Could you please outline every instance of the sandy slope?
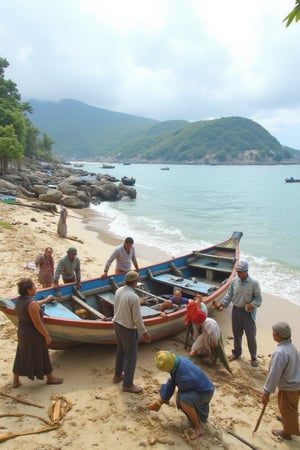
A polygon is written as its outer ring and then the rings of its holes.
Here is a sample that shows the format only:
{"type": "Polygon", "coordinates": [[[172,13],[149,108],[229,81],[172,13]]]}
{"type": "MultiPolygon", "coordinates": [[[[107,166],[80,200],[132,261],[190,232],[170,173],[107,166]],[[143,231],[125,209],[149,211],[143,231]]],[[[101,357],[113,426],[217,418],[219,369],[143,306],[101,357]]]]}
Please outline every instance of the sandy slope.
{"type": "MultiPolygon", "coordinates": [[[[195,362],[205,371],[215,384],[215,394],[212,402],[209,422],[205,426],[205,435],[196,441],[190,441],[188,432],[189,424],[183,413],[177,411],[174,398],[157,413],[148,411],[145,406],[156,397],[160,384],[167,379],[167,374],[159,371],[154,367],[154,355],[158,349],[172,349],[180,355],[188,355],[183,345],[184,334],[148,345],[140,345],[135,381],[145,387],[142,395],[123,393],[120,386],[113,384],[115,346],[82,346],[62,351],[51,351],[51,357],[56,374],[65,378],[64,384],[57,386],[47,386],[45,382],[22,379],[23,385],[17,390],[11,390],[12,367],[16,346],[16,329],[0,312],[1,377],[0,391],[21,397],[39,404],[44,408],[27,406],[0,395],[0,414],[25,413],[46,417],[52,394],[62,394],[74,405],[63,419],[58,429],[44,433],[14,438],[2,444],[5,449],[18,449],[49,450],[86,448],[91,449],[133,449],[142,447],[160,449],[189,448],[200,449],[240,449],[248,447],[225,431],[230,429],[259,449],[299,449],[300,437],[296,437],[290,442],[280,442],[270,434],[271,427],[280,426],[276,419],[276,396],[272,396],[258,431],[253,435],[253,430],[261,410],[260,395],[266,375],[270,354],[275,347],[269,325],[283,317],[283,307],[285,320],[295,321],[299,308],[280,299],[277,304],[273,297],[264,295],[264,307],[260,310],[258,339],[260,364],[258,368],[250,367],[248,352],[246,348],[242,359],[232,363],[233,377],[221,366],[211,367],[204,361],[196,358],[195,362]]],[[[82,211],[69,211],[70,216],[68,221],[69,235],[79,238],[83,243],[57,238],[56,233],[57,215],[24,207],[9,205],[0,202],[0,220],[16,223],[9,229],[0,228],[0,250],[1,260],[0,297],[16,296],[16,281],[22,276],[35,276],[34,271],[23,267],[34,260],[35,256],[47,246],[53,246],[55,261],[71,246],[76,245],[82,264],[83,279],[96,277],[101,273],[106,259],[118,241],[114,239],[102,241],[96,232],[87,231],[83,224],[89,223],[89,214],[85,213],[82,223],[82,211]]],[[[7,431],[38,429],[42,424],[34,418],[1,417],[0,422],[0,436],[7,431]]],[[[220,323],[227,352],[231,351],[232,339],[230,327],[230,310],[219,313],[215,312],[214,316],[220,323]]],[[[140,258],[143,248],[137,246],[137,252],[141,266],[147,262],[140,258]]],[[[299,346],[299,330],[295,337],[299,346]]]]}

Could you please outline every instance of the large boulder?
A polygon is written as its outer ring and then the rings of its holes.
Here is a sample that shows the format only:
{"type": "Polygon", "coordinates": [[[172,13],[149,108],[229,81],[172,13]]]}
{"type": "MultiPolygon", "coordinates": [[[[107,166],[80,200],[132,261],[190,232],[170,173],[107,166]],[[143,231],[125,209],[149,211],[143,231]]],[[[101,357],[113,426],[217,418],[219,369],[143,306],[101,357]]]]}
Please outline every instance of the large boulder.
{"type": "Polygon", "coordinates": [[[18,186],[10,182],[3,179],[0,179],[0,193],[7,195],[9,195],[16,196],[18,191],[18,186]]]}
{"type": "Polygon", "coordinates": [[[136,197],[136,189],[131,187],[125,186],[124,184],[120,183],[119,186],[119,193],[121,198],[125,197],[129,197],[131,199],[135,199],[136,197]]]}
{"type": "Polygon", "coordinates": [[[64,195],[75,196],[76,196],[77,192],[77,186],[75,185],[70,184],[67,182],[64,181],[58,184],[58,190],[62,192],[64,195]]]}
{"type": "Polygon", "coordinates": [[[80,179],[80,178],[73,175],[70,176],[64,180],[64,182],[70,185],[79,186],[84,182],[80,179]]]}
{"type": "Polygon", "coordinates": [[[88,206],[89,204],[88,202],[88,204],[77,196],[64,196],[63,199],[63,205],[72,208],[84,208],[88,206]]]}
{"type": "Polygon", "coordinates": [[[46,193],[42,194],[39,195],[39,200],[42,201],[52,203],[60,204],[62,199],[63,195],[59,190],[55,189],[48,189],[46,193]]]}
{"type": "Polygon", "coordinates": [[[36,194],[37,198],[40,194],[45,194],[48,190],[47,186],[40,184],[36,184],[32,186],[32,191],[36,194]]]}
{"type": "Polygon", "coordinates": [[[99,197],[104,200],[109,201],[114,201],[119,199],[119,187],[114,184],[110,182],[106,183],[94,184],[89,187],[89,193],[91,197],[99,197]]]}

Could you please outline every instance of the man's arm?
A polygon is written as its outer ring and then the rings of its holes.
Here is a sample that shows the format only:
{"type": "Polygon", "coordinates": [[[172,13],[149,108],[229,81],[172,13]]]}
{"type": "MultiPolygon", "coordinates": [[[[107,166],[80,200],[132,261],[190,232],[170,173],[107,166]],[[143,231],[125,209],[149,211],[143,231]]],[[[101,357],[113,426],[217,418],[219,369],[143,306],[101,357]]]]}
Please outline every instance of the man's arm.
{"type": "Polygon", "coordinates": [[[58,263],[55,271],[54,280],[54,285],[58,285],[59,279],[63,269],[63,265],[64,263],[62,258],[61,258],[58,263]]]}
{"type": "Polygon", "coordinates": [[[251,303],[254,307],[258,308],[262,303],[262,299],[260,287],[258,282],[254,280],[253,283],[253,297],[251,303]]]}
{"type": "Polygon", "coordinates": [[[104,272],[105,273],[107,273],[112,263],[117,257],[118,253],[118,249],[115,249],[108,259],[105,265],[104,272]]]}
{"type": "Polygon", "coordinates": [[[75,270],[76,280],[79,284],[81,280],[81,272],[80,261],[78,257],[77,259],[77,264],[75,270]]]}
{"type": "Polygon", "coordinates": [[[139,268],[135,253],[135,249],[133,248],[132,258],[132,262],[137,272],[138,270],[139,272],[139,268]]]}

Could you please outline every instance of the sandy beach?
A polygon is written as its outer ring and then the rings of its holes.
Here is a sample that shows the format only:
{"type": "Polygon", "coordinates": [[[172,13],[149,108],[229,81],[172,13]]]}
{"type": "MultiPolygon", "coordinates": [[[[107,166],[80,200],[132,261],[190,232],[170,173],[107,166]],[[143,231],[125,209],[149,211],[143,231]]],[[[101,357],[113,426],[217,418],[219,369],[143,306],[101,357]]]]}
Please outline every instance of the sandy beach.
{"type": "MultiPolygon", "coordinates": [[[[80,346],[65,350],[49,350],[55,375],[64,377],[64,383],[58,386],[46,385],[45,381],[22,379],[22,386],[16,390],[11,387],[13,362],[17,343],[15,327],[0,313],[0,342],[1,348],[0,371],[1,375],[0,390],[0,447],[7,450],[14,449],[52,450],[85,448],[90,449],[136,449],[141,447],[159,449],[189,448],[198,449],[226,449],[235,450],[247,448],[246,444],[227,432],[231,431],[257,449],[295,449],[300,447],[300,437],[293,437],[293,441],[281,441],[270,434],[272,428],[281,426],[276,419],[277,409],[277,395],[273,395],[255,435],[253,430],[262,409],[261,394],[271,354],[277,345],[272,339],[271,325],[280,320],[286,320],[292,327],[294,342],[300,350],[299,307],[279,297],[263,294],[263,304],[258,313],[258,350],[259,368],[251,367],[244,339],[243,358],[231,363],[233,376],[219,364],[213,367],[203,359],[195,358],[195,363],[203,369],[215,384],[215,393],[212,400],[209,421],[204,425],[205,434],[195,441],[190,441],[189,424],[184,414],[176,409],[174,395],[169,405],[163,405],[159,413],[146,410],[147,404],[156,399],[160,384],[167,380],[167,374],[157,370],[154,364],[154,356],[157,351],[171,349],[183,356],[189,355],[184,348],[184,333],[150,344],[140,344],[135,380],[144,389],[141,395],[123,393],[120,386],[112,383],[114,372],[115,346],[80,346]],[[1,437],[8,432],[36,430],[42,426],[38,418],[20,415],[29,414],[47,419],[49,406],[54,395],[63,395],[72,405],[56,429],[42,433],[19,436],[1,443],[1,437]],[[42,408],[23,404],[2,394],[18,396],[22,399],[39,404],[42,408]],[[17,417],[1,415],[21,414],[17,417]]],[[[69,210],[68,223],[68,236],[74,239],[60,239],[56,233],[58,214],[30,208],[30,202],[21,199],[26,206],[10,205],[0,202],[0,221],[8,223],[9,227],[0,226],[0,249],[1,259],[0,296],[5,298],[17,295],[16,283],[21,277],[30,276],[36,281],[37,276],[31,268],[37,254],[49,246],[53,247],[55,264],[71,245],[77,247],[82,267],[82,279],[96,277],[101,274],[106,260],[116,245],[123,242],[105,232],[105,219],[99,227],[95,225],[95,211],[69,210]]],[[[213,310],[213,316],[219,323],[227,353],[231,353],[232,341],[230,309],[220,313],[213,310]]],[[[154,248],[136,245],[137,258],[141,267],[160,260],[163,254],[154,248]]]]}

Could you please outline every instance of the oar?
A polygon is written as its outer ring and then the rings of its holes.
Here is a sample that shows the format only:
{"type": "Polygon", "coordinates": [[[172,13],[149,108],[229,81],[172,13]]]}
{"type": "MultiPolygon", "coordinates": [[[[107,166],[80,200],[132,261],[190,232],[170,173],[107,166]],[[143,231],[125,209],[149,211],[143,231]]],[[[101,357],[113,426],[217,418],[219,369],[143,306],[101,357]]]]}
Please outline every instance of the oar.
{"type": "Polygon", "coordinates": [[[254,430],[253,429],[253,433],[257,431],[259,427],[261,421],[265,411],[267,404],[263,405],[260,415],[258,419],[254,430]]]}

